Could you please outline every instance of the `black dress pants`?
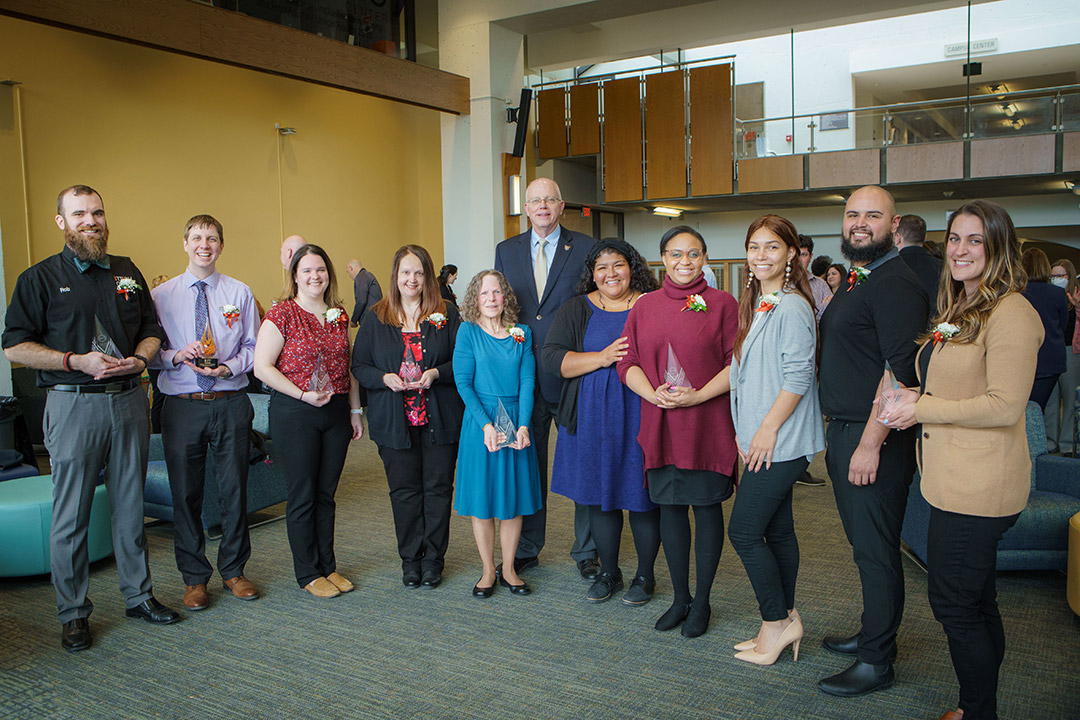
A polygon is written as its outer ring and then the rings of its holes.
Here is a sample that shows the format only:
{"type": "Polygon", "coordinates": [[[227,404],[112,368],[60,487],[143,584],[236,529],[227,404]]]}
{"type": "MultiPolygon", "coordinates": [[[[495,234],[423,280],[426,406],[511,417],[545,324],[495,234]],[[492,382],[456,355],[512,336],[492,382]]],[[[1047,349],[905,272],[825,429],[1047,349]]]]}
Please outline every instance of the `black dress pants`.
{"type": "Polygon", "coordinates": [[[334,497],[346,457],[352,433],[347,394],[335,394],[328,404],[318,408],[275,391],[271,397],[269,412],[270,430],[278,460],[284,466],[287,493],[286,524],[297,582],[302,587],[337,570],[334,549],[334,531],[336,506],[334,497]]]}
{"type": "Polygon", "coordinates": [[[903,431],[891,431],[881,447],[876,482],[859,487],[848,481],[849,463],[862,435],[865,424],[833,419],[828,424],[826,462],[838,509],[860,576],[863,606],[858,644],[858,658],[863,662],[879,665],[890,663],[895,655],[897,631],[902,618],[904,602],[904,581],[899,545],[908,492],[915,468],[915,443],[917,426],[903,431]]]}
{"type": "Polygon", "coordinates": [[[205,538],[202,523],[202,514],[208,452],[213,453],[215,477],[208,481],[218,483],[221,508],[221,536],[217,560],[218,570],[223,580],[242,575],[251,550],[247,519],[246,483],[248,478],[249,440],[254,412],[246,393],[239,392],[208,400],[195,400],[157,394],[157,403],[164,401],[162,409],[162,440],[172,497],[174,514],[174,546],[177,565],[186,585],[206,584],[212,574],[212,567],[205,555],[205,538]]]}
{"type": "Polygon", "coordinates": [[[378,449],[386,473],[398,544],[403,570],[442,571],[448,542],[454,478],[458,444],[435,444],[427,427],[408,426],[411,447],[399,450],[380,445],[378,449]]]}
{"type": "Polygon", "coordinates": [[[996,703],[999,670],[1005,652],[1005,634],[996,601],[996,554],[998,544],[1004,533],[1016,522],[1018,515],[1003,517],[980,517],[947,512],[931,507],[927,544],[928,598],[936,619],[942,624],[947,636],[951,658],[960,686],[958,707],[964,711],[964,720],[992,720],[997,718],[996,703]]]}

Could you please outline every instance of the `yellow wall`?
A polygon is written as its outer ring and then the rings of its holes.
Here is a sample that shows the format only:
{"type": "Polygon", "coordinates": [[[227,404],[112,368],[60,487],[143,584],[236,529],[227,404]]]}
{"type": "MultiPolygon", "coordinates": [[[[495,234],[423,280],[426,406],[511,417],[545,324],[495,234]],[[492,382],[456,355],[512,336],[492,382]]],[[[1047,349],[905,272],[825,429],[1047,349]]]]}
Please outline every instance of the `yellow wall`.
{"type": "MultiPolygon", "coordinates": [[[[197,213],[211,213],[224,224],[226,243],[218,269],[249,284],[264,307],[280,293],[283,277],[277,254],[283,234],[298,233],[329,251],[351,310],[351,287],[344,266],[349,257],[359,257],[386,288],[393,251],[403,243],[416,242],[430,249],[437,269],[442,263],[442,237],[439,112],[0,16],[0,78],[20,81],[29,202],[30,261],[37,262],[62,249],[63,236],[54,223],[56,193],[68,185],[82,183],[95,187],[103,196],[110,229],[110,252],[131,256],[148,280],[159,274],[178,275],[187,263],[180,243],[185,220],[197,213]],[[280,138],[274,123],[297,127],[298,134],[280,138]]],[[[0,217],[8,298],[19,273],[28,266],[18,134],[0,122],[0,217]]]]}

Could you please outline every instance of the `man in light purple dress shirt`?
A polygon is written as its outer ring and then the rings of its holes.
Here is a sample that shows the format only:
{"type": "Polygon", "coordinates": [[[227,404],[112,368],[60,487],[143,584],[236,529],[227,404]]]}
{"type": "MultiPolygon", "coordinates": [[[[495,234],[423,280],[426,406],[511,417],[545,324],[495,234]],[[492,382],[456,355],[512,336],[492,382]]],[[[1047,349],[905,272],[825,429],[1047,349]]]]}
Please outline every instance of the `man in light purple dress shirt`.
{"type": "Polygon", "coordinates": [[[246,517],[246,488],[253,409],[247,397],[248,373],[252,368],[259,320],[253,294],[247,285],[215,270],[224,245],[222,225],[210,215],[195,215],[185,226],[183,245],[190,261],[185,272],[156,288],[151,294],[167,338],[158,354],[151,359],[150,367],[161,370],[158,382],[164,401],[162,416],[162,439],[173,500],[175,556],[186,586],[183,604],[192,611],[205,609],[209,604],[207,585],[214,569],[205,556],[205,539],[201,519],[208,450],[213,453],[215,481],[219,483],[222,506],[222,536],[218,552],[218,570],[224,585],[238,599],[251,600],[258,598],[257,587],[243,575],[251,552],[246,517]],[[217,367],[199,367],[198,359],[213,356],[217,367]]]}
{"type": "MultiPolygon", "coordinates": [[[[810,267],[813,257],[814,243],[812,237],[799,233],[800,247],[800,260],[808,273],[811,291],[813,296],[815,307],[815,318],[819,322],[827,304],[832,297],[831,289],[825,281],[810,272],[810,267]]],[[[811,475],[808,468],[796,482],[802,485],[819,487],[825,485],[825,480],[811,475]]]]}

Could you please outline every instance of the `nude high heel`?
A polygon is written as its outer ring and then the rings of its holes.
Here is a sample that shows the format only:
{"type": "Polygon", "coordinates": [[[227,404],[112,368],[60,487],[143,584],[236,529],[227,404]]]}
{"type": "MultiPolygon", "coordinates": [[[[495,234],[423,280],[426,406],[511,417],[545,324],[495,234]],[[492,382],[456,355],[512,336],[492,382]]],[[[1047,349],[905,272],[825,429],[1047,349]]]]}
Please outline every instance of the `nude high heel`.
{"type": "MultiPolygon", "coordinates": [[[[755,650],[757,642],[757,638],[756,637],[749,640],[739,643],[734,646],[734,650],[739,651],[755,650]]],[[[793,608],[789,613],[789,618],[792,620],[801,622],[801,618],[797,609],[793,608]]]]}
{"type": "Polygon", "coordinates": [[[736,654],[735,658],[751,663],[761,665],[773,665],[785,648],[789,645],[793,646],[794,659],[797,663],[800,642],[804,633],[801,620],[794,620],[784,630],[772,648],[768,653],[761,654],[753,650],[746,650],[736,654]]]}

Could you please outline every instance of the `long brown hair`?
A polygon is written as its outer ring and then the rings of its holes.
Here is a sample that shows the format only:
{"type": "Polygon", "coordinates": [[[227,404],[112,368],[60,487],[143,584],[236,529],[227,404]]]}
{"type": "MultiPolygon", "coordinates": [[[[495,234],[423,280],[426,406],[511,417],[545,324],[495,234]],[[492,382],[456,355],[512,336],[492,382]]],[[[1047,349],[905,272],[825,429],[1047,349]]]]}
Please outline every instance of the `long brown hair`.
{"type": "Polygon", "coordinates": [[[945,235],[946,248],[950,242],[951,228],[956,219],[963,215],[970,215],[980,220],[983,226],[983,245],[986,261],[978,289],[971,297],[966,294],[963,282],[954,280],[947,262],[939,284],[937,316],[933,319],[930,330],[919,338],[920,344],[933,335],[933,327],[943,322],[959,326],[959,332],[950,339],[955,342],[970,343],[976,339],[989,316],[1002,297],[1011,292],[1021,292],[1027,285],[1027,276],[1022,267],[1018,240],[1013,222],[1005,209],[994,203],[984,200],[975,200],[957,209],[949,218],[945,235]]]}
{"type": "MultiPolygon", "coordinates": [[[[784,286],[785,290],[793,290],[804,297],[814,311],[815,305],[809,283],[809,275],[799,257],[801,245],[799,235],[794,225],[786,218],[773,214],[767,214],[758,218],[749,225],[743,249],[748,248],[750,239],[758,230],[765,229],[782,241],[787,248],[795,250],[790,264],[791,270],[784,286]]],[[[748,333],[754,317],[756,300],[761,293],[760,281],[755,277],[747,262],[747,273],[750,278],[749,283],[741,290],[738,305],[739,329],[735,339],[733,357],[739,358],[742,344],[748,333]]]]}
{"type": "Polygon", "coordinates": [[[418,245],[408,244],[399,248],[394,255],[389,286],[387,294],[373,306],[372,310],[382,324],[402,326],[406,320],[397,279],[400,265],[405,256],[412,255],[420,260],[424,276],[421,295],[418,321],[434,313],[446,313],[446,304],[442,298],[431,258],[426,249],[418,245]]]}
{"type": "Polygon", "coordinates": [[[338,307],[344,305],[338,295],[334,268],[329,256],[321,247],[313,244],[305,244],[296,250],[291,260],[289,273],[290,283],[282,300],[292,300],[296,298],[298,293],[298,285],[296,279],[297,270],[300,259],[309,254],[317,255],[324,261],[327,271],[329,281],[322,298],[328,307],[338,307]]]}

